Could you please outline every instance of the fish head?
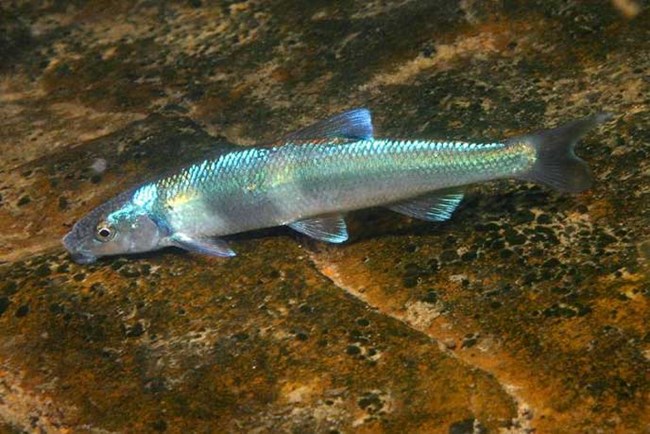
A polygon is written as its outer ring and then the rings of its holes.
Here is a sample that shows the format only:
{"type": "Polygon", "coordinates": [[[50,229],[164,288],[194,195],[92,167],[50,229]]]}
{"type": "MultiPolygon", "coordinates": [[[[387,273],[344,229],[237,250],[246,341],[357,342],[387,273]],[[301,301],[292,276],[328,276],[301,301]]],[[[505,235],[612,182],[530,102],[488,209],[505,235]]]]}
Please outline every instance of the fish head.
{"type": "Polygon", "coordinates": [[[141,207],[133,204],[129,199],[123,195],[113,199],[94,209],[76,223],[71,230],[62,240],[64,246],[71,255],[74,261],[81,264],[87,264],[95,262],[99,257],[123,254],[147,252],[162,247],[167,231],[160,225],[141,207]]]}

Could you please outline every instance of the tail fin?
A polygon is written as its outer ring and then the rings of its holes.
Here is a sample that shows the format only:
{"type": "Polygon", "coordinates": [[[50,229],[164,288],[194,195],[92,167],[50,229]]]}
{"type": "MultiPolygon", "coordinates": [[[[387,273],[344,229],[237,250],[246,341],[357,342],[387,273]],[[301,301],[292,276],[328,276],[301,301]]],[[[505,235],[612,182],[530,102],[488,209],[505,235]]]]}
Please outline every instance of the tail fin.
{"type": "Polygon", "coordinates": [[[586,162],[575,155],[574,148],[578,140],[591,129],[604,122],[611,119],[612,115],[607,113],[600,113],[551,129],[541,131],[521,137],[510,139],[509,143],[523,142],[531,144],[536,149],[536,156],[534,166],[527,172],[518,177],[522,179],[545,184],[560,191],[577,193],[590,188],[592,181],[591,172],[586,162]]]}

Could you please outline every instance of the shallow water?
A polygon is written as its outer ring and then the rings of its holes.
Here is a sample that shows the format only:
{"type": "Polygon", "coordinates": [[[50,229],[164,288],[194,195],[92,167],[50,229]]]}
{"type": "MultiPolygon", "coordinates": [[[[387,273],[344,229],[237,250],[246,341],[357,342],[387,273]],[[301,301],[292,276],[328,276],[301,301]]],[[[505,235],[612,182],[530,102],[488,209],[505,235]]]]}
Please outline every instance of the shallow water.
{"type": "Polygon", "coordinates": [[[208,2],[199,0],[155,7],[152,2],[25,3],[0,8],[0,379],[0,415],[8,430],[56,432],[66,430],[152,431],[373,432],[491,432],[642,431],[649,428],[650,352],[650,149],[647,81],[649,12],[632,7],[641,2],[506,2],[488,1],[208,2]],[[417,221],[379,209],[357,212],[349,217],[351,243],[327,246],[281,228],[231,237],[237,257],[223,260],[171,250],[133,257],[109,258],[85,267],[71,262],[59,242],[72,223],[96,205],[132,185],[224,146],[265,142],[334,113],[360,105],[371,109],[379,136],[457,139],[496,139],[554,125],[601,110],[617,116],[582,140],[577,152],[591,164],[596,182],[591,191],[565,196],[528,183],[502,182],[473,187],[452,220],[438,224],[417,221]]]}

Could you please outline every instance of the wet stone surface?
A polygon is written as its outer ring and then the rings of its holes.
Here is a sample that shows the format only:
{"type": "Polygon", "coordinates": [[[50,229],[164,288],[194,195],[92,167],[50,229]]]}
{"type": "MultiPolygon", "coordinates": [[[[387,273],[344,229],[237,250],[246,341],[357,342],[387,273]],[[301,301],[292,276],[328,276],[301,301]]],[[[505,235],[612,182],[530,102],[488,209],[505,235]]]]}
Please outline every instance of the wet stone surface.
{"type": "Polygon", "coordinates": [[[649,13],[635,2],[509,1],[414,2],[364,1],[335,2],[119,2],[23,2],[0,6],[0,319],[0,414],[6,431],[217,432],[644,432],[650,425],[650,275],[650,118],[648,114],[649,13]],[[417,221],[379,209],[356,212],[348,217],[351,242],[341,246],[323,245],[281,228],[230,237],[238,257],[222,260],[171,250],[132,257],[110,258],[85,266],[72,263],[58,241],[83,213],[132,185],[224,148],[267,141],[326,116],[357,105],[371,108],[379,136],[468,139],[506,137],[599,111],[613,111],[615,119],[584,138],[577,152],[590,162],[596,181],[593,190],[577,195],[562,195],[537,186],[507,181],[472,187],[451,221],[436,224],[417,221]]]}

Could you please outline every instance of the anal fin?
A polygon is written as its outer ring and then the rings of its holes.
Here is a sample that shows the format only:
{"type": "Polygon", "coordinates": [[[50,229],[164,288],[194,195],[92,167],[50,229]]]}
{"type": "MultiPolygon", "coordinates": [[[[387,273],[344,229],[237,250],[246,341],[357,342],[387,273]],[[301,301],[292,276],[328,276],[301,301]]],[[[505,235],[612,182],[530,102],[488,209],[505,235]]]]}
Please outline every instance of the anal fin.
{"type": "Polygon", "coordinates": [[[225,241],[217,238],[193,238],[187,235],[180,233],[176,233],[171,238],[172,244],[189,251],[196,252],[212,256],[223,257],[232,257],[237,255],[228,245],[225,241]]]}
{"type": "Polygon", "coordinates": [[[449,219],[462,200],[464,193],[462,189],[456,188],[442,190],[389,206],[390,209],[401,214],[409,216],[417,219],[429,221],[444,221],[449,219]]]}
{"type": "Polygon", "coordinates": [[[319,240],[332,243],[342,243],[348,239],[347,227],[343,216],[337,215],[322,216],[301,220],[288,224],[289,227],[299,232],[319,240]]]}

